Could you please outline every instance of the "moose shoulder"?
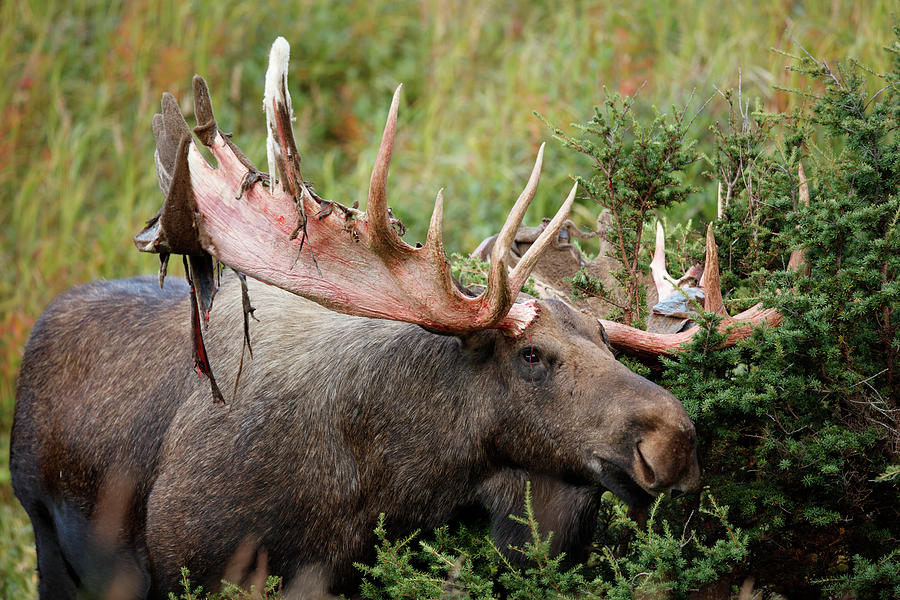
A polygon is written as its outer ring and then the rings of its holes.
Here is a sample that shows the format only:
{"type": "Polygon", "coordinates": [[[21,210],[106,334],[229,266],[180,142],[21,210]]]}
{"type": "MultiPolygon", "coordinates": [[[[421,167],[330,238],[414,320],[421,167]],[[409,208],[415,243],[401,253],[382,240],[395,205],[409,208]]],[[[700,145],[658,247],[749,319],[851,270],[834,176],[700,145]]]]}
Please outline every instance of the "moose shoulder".
{"type": "MultiPolygon", "coordinates": [[[[556,550],[579,556],[593,528],[597,496],[604,487],[637,506],[659,490],[697,485],[693,427],[681,404],[667,392],[629,371],[611,356],[598,321],[553,300],[541,304],[540,316],[518,340],[491,329],[459,336],[437,335],[415,325],[338,314],[270,286],[251,286],[259,322],[252,322],[253,358],[245,361],[232,404],[211,403],[208,386],[191,370],[185,343],[191,305],[184,286],[160,293],[154,278],[85,285],[59,298],[35,326],[21,371],[12,456],[15,490],[35,523],[43,587],[73,593],[79,579],[108,580],[110,561],[91,560],[101,555],[119,556],[117,568],[136,573],[154,598],[178,583],[178,568],[188,565],[197,583],[217,584],[231,556],[248,540],[267,552],[270,570],[287,580],[312,567],[334,591],[353,576],[352,562],[366,559],[374,543],[372,532],[379,513],[385,513],[392,534],[438,525],[468,505],[483,504],[491,511],[499,548],[526,540],[527,533],[507,517],[522,510],[525,480],[534,479],[534,506],[543,528],[555,531],[556,550]],[[121,536],[102,540],[104,529],[121,530],[121,536]]],[[[235,380],[242,341],[240,288],[233,278],[223,284],[210,320],[208,346],[222,381],[235,380]]]]}

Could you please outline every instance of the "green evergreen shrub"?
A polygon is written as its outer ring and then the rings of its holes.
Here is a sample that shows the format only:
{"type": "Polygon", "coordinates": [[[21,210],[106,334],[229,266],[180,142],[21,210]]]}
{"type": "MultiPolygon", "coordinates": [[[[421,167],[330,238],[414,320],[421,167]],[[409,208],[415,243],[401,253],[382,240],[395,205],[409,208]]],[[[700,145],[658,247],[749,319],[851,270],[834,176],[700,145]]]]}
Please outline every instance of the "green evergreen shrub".
{"type": "Polygon", "coordinates": [[[895,55],[893,69],[883,77],[873,74],[851,61],[834,68],[807,55],[794,67],[811,78],[810,108],[789,116],[742,113],[727,133],[717,131],[717,149],[711,160],[715,174],[732,173],[735,182],[729,204],[715,230],[720,248],[730,248],[737,260],[722,262],[734,295],[757,290],[767,306],[774,306],[785,318],[780,326],[761,329],[734,348],[713,351],[701,336],[686,350],[666,359],[659,381],[683,401],[698,424],[706,483],[738,512],[737,522],[751,534],[751,572],[787,595],[816,595],[826,579],[864,596],[882,597],[875,587],[857,582],[849,567],[857,570],[860,582],[884,575],[882,591],[897,577],[895,552],[900,537],[900,488],[890,473],[900,448],[900,43],[888,49],[895,55]],[[808,207],[799,201],[798,165],[801,158],[810,173],[810,203],[808,207]],[[787,252],[804,248],[808,271],[786,271],[787,252]]]}
{"type": "Polygon", "coordinates": [[[550,549],[551,534],[541,536],[527,489],[524,517],[509,517],[529,527],[532,539],[522,547],[510,548],[528,558],[529,567],[516,567],[507,560],[489,537],[487,526],[444,526],[436,530],[430,540],[418,540],[419,533],[394,541],[384,529],[383,515],[375,531],[378,541],[376,558],[372,565],[357,565],[364,577],[360,590],[362,597],[372,600],[388,600],[438,598],[508,599],[613,598],[651,597],[686,598],[690,592],[735,570],[747,554],[748,536],[728,522],[728,507],[721,506],[710,496],[704,495],[698,507],[697,527],[688,528],[693,521],[674,523],[657,516],[663,497],[652,506],[647,524],[643,527],[628,516],[626,506],[609,493],[603,495],[603,512],[609,544],[596,548],[587,564],[566,568],[562,566],[564,556],[551,556],[550,549]]]}
{"type": "Polygon", "coordinates": [[[622,307],[612,316],[631,326],[642,326],[646,315],[646,288],[642,278],[649,266],[649,256],[644,251],[647,220],[657,211],[683,201],[695,189],[683,182],[681,172],[698,159],[694,142],[685,138],[690,122],[686,118],[688,107],[681,110],[673,109],[673,115],[658,113],[650,123],[641,123],[631,110],[634,99],[610,94],[601,108],[596,106],[594,116],[586,124],[573,124],[580,136],[571,136],[556,127],[553,134],[571,150],[589,157],[594,169],[590,177],[576,176],[580,188],[598,207],[609,211],[611,226],[610,240],[613,250],[609,251],[610,257],[619,261],[621,268],[612,273],[624,292],[624,301],[616,302],[598,279],[591,277],[583,270],[575,277],[574,288],[581,294],[590,293],[622,307]]]}
{"type": "Polygon", "coordinates": [[[202,586],[193,587],[190,580],[190,573],[188,569],[183,567],[181,571],[181,583],[182,589],[181,594],[169,593],[169,600],[278,600],[282,598],[281,579],[275,576],[267,576],[263,589],[259,590],[252,586],[247,590],[233,583],[225,581],[222,582],[223,588],[219,593],[205,593],[202,586]]]}

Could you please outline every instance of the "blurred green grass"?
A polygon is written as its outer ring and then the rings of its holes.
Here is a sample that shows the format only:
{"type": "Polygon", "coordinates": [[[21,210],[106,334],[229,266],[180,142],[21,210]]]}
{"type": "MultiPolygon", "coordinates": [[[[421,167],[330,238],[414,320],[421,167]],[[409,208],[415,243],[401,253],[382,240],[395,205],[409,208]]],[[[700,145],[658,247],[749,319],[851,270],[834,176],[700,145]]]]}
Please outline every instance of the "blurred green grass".
{"type": "MultiPolygon", "coordinates": [[[[444,188],[447,251],[468,250],[497,229],[528,175],[538,144],[551,136],[532,111],[559,125],[586,120],[606,89],[628,94],[640,89],[639,111],[693,101],[697,107],[718,88],[736,87],[740,68],[744,96],[759,98],[762,109],[789,110],[801,99],[773,88],[800,85],[785,67],[789,60],[771,48],[800,55],[795,38],[811,53],[830,62],[848,56],[883,71],[895,2],[776,2],[759,5],[690,0],[607,3],[406,1],[294,2],[173,1],[117,3],[51,0],[0,3],[0,216],[0,441],[3,448],[0,464],[0,580],[10,582],[16,597],[33,595],[33,576],[20,566],[30,559],[24,515],[11,498],[8,467],[8,434],[12,419],[15,372],[31,325],[54,295],[83,281],[155,272],[156,258],[136,253],[129,239],[161,205],[153,165],[153,140],[149,124],[163,90],[173,92],[188,113],[191,75],[196,72],[208,79],[219,124],[264,169],[264,120],[259,106],[268,47],[281,34],[292,44],[290,82],[304,174],[324,197],[348,204],[363,199],[390,96],[397,83],[404,82],[399,131],[389,188],[392,207],[409,228],[408,241],[422,240],[436,190],[444,188]]],[[[566,191],[568,177],[586,166],[551,142],[545,160],[544,179],[528,221],[552,213],[566,191]]],[[[692,134],[703,137],[708,126],[723,115],[724,105],[714,99],[695,121],[692,134]]],[[[688,217],[710,214],[712,182],[697,180],[704,189],[684,212],[688,217]]],[[[582,225],[592,221],[592,208],[584,204],[575,210],[582,225]]]]}

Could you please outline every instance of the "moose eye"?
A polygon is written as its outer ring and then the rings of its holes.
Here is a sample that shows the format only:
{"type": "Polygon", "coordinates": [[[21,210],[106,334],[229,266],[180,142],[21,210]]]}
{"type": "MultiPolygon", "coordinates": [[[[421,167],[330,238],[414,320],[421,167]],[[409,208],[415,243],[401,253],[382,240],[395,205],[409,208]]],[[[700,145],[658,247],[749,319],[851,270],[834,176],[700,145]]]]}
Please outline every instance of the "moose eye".
{"type": "Polygon", "coordinates": [[[536,364],[541,362],[541,356],[540,352],[536,349],[532,347],[527,347],[529,348],[525,348],[521,351],[521,355],[524,361],[530,364],[536,364]]]}

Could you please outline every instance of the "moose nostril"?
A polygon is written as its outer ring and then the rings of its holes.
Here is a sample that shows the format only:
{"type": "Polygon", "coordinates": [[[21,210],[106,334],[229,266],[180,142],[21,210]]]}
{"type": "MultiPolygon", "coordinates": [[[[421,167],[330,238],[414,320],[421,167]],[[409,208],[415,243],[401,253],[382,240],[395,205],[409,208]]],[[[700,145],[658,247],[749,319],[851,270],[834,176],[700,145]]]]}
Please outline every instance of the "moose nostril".
{"type": "Polygon", "coordinates": [[[637,456],[636,469],[641,479],[645,482],[646,486],[652,489],[657,489],[657,476],[655,471],[645,456],[641,449],[642,442],[638,442],[635,447],[637,456]]]}

